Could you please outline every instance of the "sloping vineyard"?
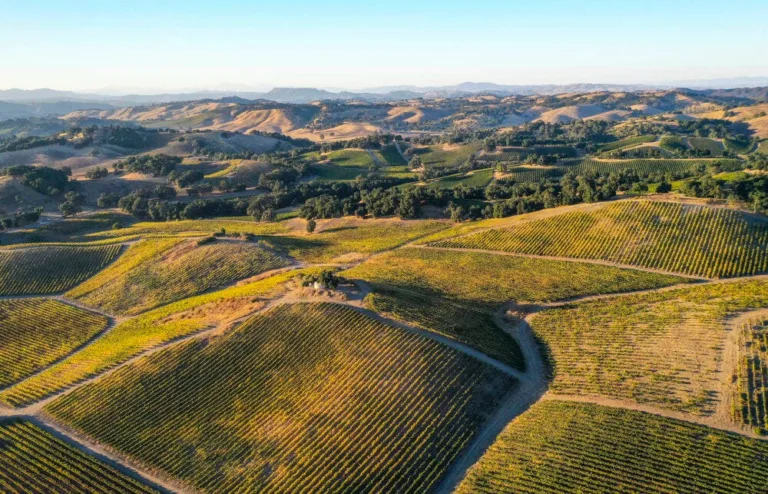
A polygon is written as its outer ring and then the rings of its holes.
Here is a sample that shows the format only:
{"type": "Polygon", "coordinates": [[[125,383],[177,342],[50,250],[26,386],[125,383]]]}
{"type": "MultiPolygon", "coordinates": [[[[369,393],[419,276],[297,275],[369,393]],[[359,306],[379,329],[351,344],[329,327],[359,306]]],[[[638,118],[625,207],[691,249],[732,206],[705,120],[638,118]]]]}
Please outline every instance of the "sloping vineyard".
{"type": "Polygon", "coordinates": [[[144,263],[137,265],[87,294],[75,298],[84,303],[113,313],[134,314],[241,279],[256,275],[269,270],[287,266],[288,261],[253,243],[247,242],[216,241],[205,245],[197,245],[197,241],[189,240],[179,244],[144,263]]]}
{"type": "Polygon", "coordinates": [[[6,250],[0,250],[0,295],[52,294],[65,291],[97,273],[116,257],[122,248],[120,244],[113,245],[73,247],[56,246],[34,247],[6,250]]]}
{"type": "Polygon", "coordinates": [[[595,259],[711,278],[752,275],[768,271],[768,223],[750,218],[739,212],[722,208],[653,201],[617,201],[530,222],[508,229],[489,230],[467,236],[435,242],[435,246],[471,248],[527,254],[595,259]]]}
{"type": "Polygon", "coordinates": [[[28,421],[22,420],[0,420],[0,492],[17,494],[36,492],[42,493],[58,492],[90,494],[95,493],[152,493],[157,491],[122,473],[110,466],[74,448],[28,421]]]}
{"type": "Polygon", "coordinates": [[[47,369],[0,393],[0,402],[16,407],[28,405],[110,369],[149,349],[206,329],[216,327],[246,316],[262,306],[260,298],[275,293],[288,281],[297,275],[318,271],[311,269],[284,273],[260,280],[181,300],[142,314],[119,325],[83,349],[47,369]]]}
{"type": "Polygon", "coordinates": [[[761,434],[768,434],[768,370],[768,321],[761,320],[745,324],[740,328],[736,380],[734,387],[733,408],[732,412],[734,421],[748,427],[761,434]]]}
{"type": "Polygon", "coordinates": [[[577,296],[620,292],[661,287],[683,282],[683,278],[673,276],[612,267],[543,259],[534,259],[478,252],[465,252],[423,248],[404,248],[378,256],[342,273],[347,278],[364,280],[375,285],[403,289],[419,293],[440,294],[452,300],[470,302],[477,308],[486,307],[495,308],[509,301],[530,302],[553,301],[577,296]]]}
{"type": "Polygon", "coordinates": [[[484,310],[470,304],[447,300],[438,293],[429,293],[389,288],[385,286],[375,286],[375,293],[369,296],[368,303],[373,310],[390,315],[397,319],[456,340],[482,351],[491,357],[519,370],[525,370],[525,362],[520,348],[516,340],[496,325],[493,313],[489,310],[484,310]]]}
{"type": "Polygon", "coordinates": [[[457,490],[458,494],[507,492],[522,493],[664,493],[697,494],[707,492],[742,494],[756,494],[768,491],[768,442],[746,438],[685,422],[630,410],[617,409],[588,404],[546,401],[536,405],[509,425],[478,463],[474,465],[457,490]]]}
{"type": "Polygon", "coordinates": [[[430,340],[377,322],[350,308],[332,304],[283,305],[256,316],[236,330],[214,339],[187,343],[148,358],[52,402],[46,409],[60,420],[133,457],[200,490],[210,492],[254,491],[265,492],[329,491],[422,492],[432,489],[481,425],[485,415],[494,411],[500,399],[514,388],[516,381],[473,359],[430,340]]]}
{"type": "Polygon", "coordinates": [[[559,176],[563,174],[562,169],[554,167],[549,168],[541,167],[519,166],[507,170],[508,175],[517,182],[538,182],[547,178],[551,178],[559,176]]]}
{"type": "Polygon", "coordinates": [[[548,350],[553,366],[554,379],[550,388],[557,393],[607,397],[630,400],[699,415],[711,415],[723,399],[720,364],[727,335],[727,319],[738,312],[768,307],[768,283],[765,279],[689,286],[672,290],[622,296],[608,299],[582,302],[543,311],[531,320],[532,329],[548,350]]]}
{"type": "Polygon", "coordinates": [[[106,317],[79,309],[55,300],[41,299],[21,299],[17,300],[0,300],[0,389],[24,378],[67,354],[105,328],[108,322],[106,317]]]}

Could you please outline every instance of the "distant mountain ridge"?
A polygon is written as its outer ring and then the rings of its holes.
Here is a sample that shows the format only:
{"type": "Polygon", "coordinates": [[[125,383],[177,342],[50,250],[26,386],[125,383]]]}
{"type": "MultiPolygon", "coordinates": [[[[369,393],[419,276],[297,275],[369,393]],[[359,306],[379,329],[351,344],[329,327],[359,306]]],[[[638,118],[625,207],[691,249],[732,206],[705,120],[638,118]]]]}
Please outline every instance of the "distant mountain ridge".
{"type": "Polygon", "coordinates": [[[768,85],[768,77],[746,77],[738,78],[689,81],[673,84],[612,84],[590,83],[522,85],[508,85],[489,82],[465,82],[453,85],[423,87],[410,85],[376,87],[358,90],[331,91],[312,87],[276,87],[266,92],[230,90],[208,90],[175,93],[110,95],[57,90],[45,88],[31,90],[15,89],[0,90],[0,101],[11,103],[73,102],[86,103],[91,102],[114,107],[232,97],[237,97],[248,100],[264,99],[281,103],[307,103],[320,100],[332,100],[394,101],[418,98],[460,97],[480,93],[487,93],[501,96],[514,95],[554,95],[567,93],[640,91],[685,88],[701,90],[715,89],[720,90],[752,88],[768,85]]]}
{"type": "MultiPolygon", "coordinates": [[[[212,101],[239,103],[273,102],[280,104],[306,104],[318,101],[329,101],[377,103],[401,102],[414,99],[433,100],[444,98],[459,98],[482,94],[501,97],[595,93],[635,93],[645,91],[664,91],[670,89],[657,86],[604,84],[532,85],[506,85],[484,82],[466,82],[457,85],[433,87],[399,86],[372,88],[362,91],[346,91],[334,92],[323,89],[307,87],[300,88],[290,87],[274,88],[266,92],[242,91],[203,91],[199,92],[112,96],[46,89],[24,90],[18,89],[0,90],[0,120],[19,118],[59,116],[82,110],[112,110],[120,108],[187,102],[212,101]]],[[[693,94],[731,100],[735,104],[768,101],[768,84],[763,87],[742,87],[730,89],[685,89],[680,91],[693,94]]],[[[752,78],[756,83],[764,78],[752,78]]]]}

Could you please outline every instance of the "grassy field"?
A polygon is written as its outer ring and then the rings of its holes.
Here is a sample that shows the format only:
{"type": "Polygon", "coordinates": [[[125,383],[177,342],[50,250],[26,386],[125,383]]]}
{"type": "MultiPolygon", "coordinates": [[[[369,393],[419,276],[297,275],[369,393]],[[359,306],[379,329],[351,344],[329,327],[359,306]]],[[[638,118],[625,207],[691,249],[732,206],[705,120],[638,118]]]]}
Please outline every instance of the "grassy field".
{"type": "Polygon", "coordinates": [[[347,218],[341,218],[322,223],[322,229],[314,233],[298,236],[282,236],[266,237],[265,241],[300,261],[311,262],[327,262],[332,260],[349,261],[367,255],[397,247],[413,240],[448,228],[448,223],[437,221],[409,221],[386,219],[372,220],[374,219],[362,220],[347,218]]]}
{"type": "Polygon", "coordinates": [[[407,165],[406,161],[403,158],[394,145],[387,145],[378,150],[374,152],[380,160],[385,163],[391,166],[403,166],[407,165]]]}
{"type": "Polygon", "coordinates": [[[489,184],[493,179],[494,171],[491,167],[487,169],[477,170],[469,172],[446,176],[429,182],[430,185],[434,185],[443,189],[450,189],[457,186],[483,187],[489,184]]]}
{"type": "Polygon", "coordinates": [[[109,264],[120,253],[121,245],[115,245],[73,247],[51,246],[32,247],[20,249],[0,250],[0,295],[16,295],[49,294],[63,292],[92,276],[109,264]]]}
{"type": "Polygon", "coordinates": [[[54,417],[143,462],[205,492],[257,491],[262,492],[334,492],[363,490],[379,492],[424,492],[433,488],[502,397],[516,386],[514,380],[477,361],[420,336],[392,328],[345,307],[331,304],[303,304],[278,307],[255,317],[236,330],[206,342],[187,343],[120,370],[106,378],[55,401],[46,408],[54,417]]]}
{"type": "Polygon", "coordinates": [[[370,155],[366,150],[358,149],[341,149],[331,151],[323,155],[317,155],[316,160],[326,160],[331,164],[337,167],[349,167],[354,168],[367,169],[374,164],[374,162],[370,155]]]}
{"type": "Polygon", "coordinates": [[[479,143],[466,144],[468,145],[446,147],[441,145],[436,145],[420,148],[416,148],[417,154],[424,165],[437,168],[450,167],[456,167],[465,164],[468,160],[470,156],[480,151],[483,145],[479,143]]]}
{"type": "Polygon", "coordinates": [[[19,299],[15,300],[0,300],[0,389],[8,386],[32,374],[64,356],[87,341],[106,327],[108,322],[106,317],[96,314],[51,299],[19,299]]]}
{"type": "Polygon", "coordinates": [[[719,402],[723,401],[720,368],[727,336],[727,320],[740,312],[768,306],[768,283],[764,279],[701,285],[665,291],[630,295],[602,300],[583,302],[546,310],[533,318],[531,326],[549,352],[555,376],[550,388],[555,392],[568,394],[595,395],[652,404],[697,415],[711,415],[719,402]]]}
{"type": "Polygon", "coordinates": [[[439,241],[435,245],[543,255],[601,260],[711,278],[751,275],[768,271],[768,252],[764,247],[768,241],[768,223],[751,218],[739,212],[723,208],[654,201],[619,201],[595,206],[520,225],[509,229],[490,230],[463,237],[439,241]]]}
{"type": "Polygon", "coordinates": [[[122,323],[83,349],[40,373],[0,393],[0,402],[16,407],[31,404],[107,370],[130,359],[146,350],[182,337],[207,329],[226,326],[262,307],[264,303],[263,298],[278,294],[286,282],[303,273],[315,273],[318,269],[306,269],[279,274],[268,278],[189,298],[163,306],[122,323]]]}
{"type": "Polygon", "coordinates": [[[736,380],[733,390],[734,394],[732,400],[732,416],[735,422],[751,428],[756,432],[764,435],[768,434],[768,320],[759,319],[743,324],[740,330],[738,346],[738,360],[735,374],[736,380]]]}
{"type": "Polygon", "coordinates": [[[90,494],[97,493],[151,493],[157,491],[129,477],[110,466],[82,452],[57,438],[26,420],[12,419],[14,420],[0,420],[0,491],[7,493],[58,492],[90,494]]]}
{"type": "Polygon", "coordinates": [[[118,314],[134,315],[155,307],[270,270],[287,266],[290,262],[251,242],[219,240],[200,246],[196,239],[176,243],[137,264],[133,261],[131,269],[125,269],[127,263],[115,266],[117,274],[105,269],[100,285],[88,286],[94,288],[87,292],[80,287],[67,294],[87,305],[99,308],[107,312],[118,314]]]}
{"type": "Polygon", "coordinates": [[[319,180],[330,181],[350,181],[355,179],[359,176],[365,176],[369,174],[370,170],[362,168],[345,167],[322,164],[314,164],[310,166],[312,172],[319,180]]]}
{"type": "Polygon", "coordinates": [[[756,152],[768,155],[768,139],[765,139],[760,142],[757,147],[756,152]]]}
{"type": "Polygon", "coordinates": [[[458,494],[507,492],[524,493],[666,493],[695,494],[709,492],[741,494],[766,492],[768,488],[768,443],[731,434],[689,423],[629,410],[608,408],[596,405],[549,401],[538,404],[509,425],[477,464],[473,466],[457,490],[458,494]]]}

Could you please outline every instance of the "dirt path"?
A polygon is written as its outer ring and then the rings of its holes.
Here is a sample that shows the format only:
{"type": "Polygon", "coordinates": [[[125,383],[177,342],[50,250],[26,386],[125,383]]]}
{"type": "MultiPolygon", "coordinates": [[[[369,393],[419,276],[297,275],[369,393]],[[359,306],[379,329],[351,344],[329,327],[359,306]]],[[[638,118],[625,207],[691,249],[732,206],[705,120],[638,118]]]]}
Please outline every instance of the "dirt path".
{"type": "Polygon", "coordinates": [[[583,403],[590,403],[613,408],[620,408],[644,412],[664,417],[702,425],[715,429],[738,434],[742,436],[747,436],[755,439],[768,440],[765,436],[758,435],[735,424],[721,420],[717,416],[702,417],[649,405],[642,404],[629,400],[615,399],[598,396],[590,396],[559,394],[548,392],[542,398],[542,400],[552,400],[583,403]]]}
{"type": "Polygon", "coordinates": [[[377,167],[381,167],[382,168],[387,166],[387,164],[382,162],[378,158],[372,150],[368,149],[366,149],[367,152],[372,160],[376,165],[377,167]]]}
{"type": "Polygon", "coordinates": [[[404,153],[399,145],[398,141],[396,140],[392,141],[394,142],[395,147],[402,158],[405,162],[407,165],[409,162],[409,160],[404,153]]]}
{"type": "Polygon", "coordinates": [[[477,463],[507,425],[527,410],[541,398],[547,390],[548,385],[545,366],[531,328],[525,320],[520,320],[516,326],[510,326],[504,319],[505,310],[501,309],[495,313],[496,324],[516,339],[519,344],[525,360],[527,369],[520,381],[518,389],[511,393],[500,405],[495,415],[483,427],[457,461],[453,463],[435,491],[441,493],[452,493],[463,479],[470,468],[477,463]]]}

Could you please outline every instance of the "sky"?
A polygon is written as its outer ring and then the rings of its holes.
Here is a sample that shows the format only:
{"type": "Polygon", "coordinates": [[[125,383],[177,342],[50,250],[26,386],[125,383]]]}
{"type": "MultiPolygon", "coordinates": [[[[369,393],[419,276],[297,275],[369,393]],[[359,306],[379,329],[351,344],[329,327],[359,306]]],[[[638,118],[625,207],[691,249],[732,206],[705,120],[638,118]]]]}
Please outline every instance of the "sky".
{"type": "Polygon", "coordinates": [[[374,1],[328,0],[259,1],[81,0],[74,2],[40,0],[0,0],[0,88],[49,88],[80,91],[141,92],[211,89],[265,90],[274,87],[312,87],[356,89],[397,85],[437,86],[469,81],[506,84],[625,83],[660,83],[700,79],[768,75],[768,1],[764,0],[657,0],[507,1],[401,0],[374,1]]]}

